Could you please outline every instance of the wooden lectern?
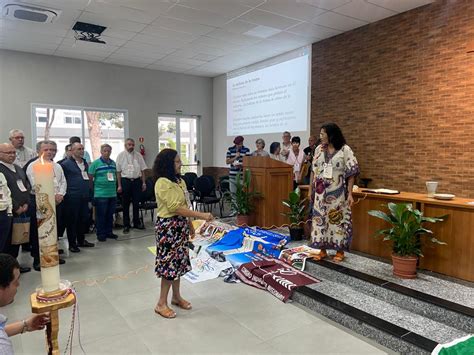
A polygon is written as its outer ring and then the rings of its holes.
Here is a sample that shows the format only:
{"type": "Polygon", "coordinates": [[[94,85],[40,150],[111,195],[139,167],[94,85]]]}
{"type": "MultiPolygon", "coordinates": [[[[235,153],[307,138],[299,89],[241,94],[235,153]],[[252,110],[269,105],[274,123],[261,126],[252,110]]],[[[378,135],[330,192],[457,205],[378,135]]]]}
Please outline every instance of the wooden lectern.
{"type": "Polygon", "coordinates": [[[289,210],[282,204],[282,200],[288,199],[289,194],[293,187],[293,166],[273,159],[269,157],[244,157],[243,162],[243,166],[244,170],[250,168],[252,178],[251,187],[254,191],[260,192],[263,196],[255,200],[255,210],[251,218],[252,224],[261,227],[279,226],[289,223],[288,217],[280,214],[289,210]]]}

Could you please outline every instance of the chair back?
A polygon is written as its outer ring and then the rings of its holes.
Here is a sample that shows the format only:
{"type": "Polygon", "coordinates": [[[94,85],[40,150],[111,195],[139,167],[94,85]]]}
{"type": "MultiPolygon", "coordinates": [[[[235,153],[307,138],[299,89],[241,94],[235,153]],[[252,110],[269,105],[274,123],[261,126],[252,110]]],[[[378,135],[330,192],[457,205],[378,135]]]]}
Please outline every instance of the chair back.
{"type": "Polygon", "coordinates": [[[155,201],[156,199],[154,188],[155,183],[153,177],[149,177],[145,180],[146,186],[146,190],[142,192],[140,198],[140,202],[155,201]]]}
{"type": "Polygon", "coordinates": [[[192,172],[186,172],[184,175],[184,177],[187,179],[184,181],[188,180],[190,184],[190,188],[187,184],[188,190],[192,190],[193,186],[194,188],[194,183],[195,181],[198,177],[196,173],[192,172]]]}
{"type": "Polygon", "coordinates": [[[219,187],[221,192],[224,193],[230,191],[230,187],[229,176],[220,176],[219,179],[219,187]]]}
{"type": "Polygon", "coordinates": [[[194,182],[194,190],[195,190],[198,197],[202,199],[202,198],[212,196],[215,186],[214,188],[213,184],[210,179],[206,176],[202,176],[197,178],[194,182]]]}

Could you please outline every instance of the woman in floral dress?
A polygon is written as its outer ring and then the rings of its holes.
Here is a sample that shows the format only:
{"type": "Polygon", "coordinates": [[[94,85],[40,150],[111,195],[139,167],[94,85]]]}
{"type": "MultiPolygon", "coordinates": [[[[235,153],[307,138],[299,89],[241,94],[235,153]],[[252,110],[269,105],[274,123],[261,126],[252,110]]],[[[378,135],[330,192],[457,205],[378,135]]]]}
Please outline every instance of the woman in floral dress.
{"type": "Polygon", "coordinates": [[[339,127],[333,123],[322,125],[320,132],[321,144],[316,148],[313,163],[313,171],[311,177],[311,187],[310,196],[312,196],[312,227],[311,238],[313,247],[322,250],[317,258],[319,260],[328,256],[327,249],[337,250],[333,261],[342,261],[344,257],[344,252],[349,250],[352,237],[351,207],[353,203],[352,188],[354,184],[355,177],[359,172],[359,166],[351,148],[347,145],[344,137],[339,127]]]}
{"type": "Polygon", "coordinates": [[[182,298],[180,291],[180,277],[191,270],[187,244],[191,232],[189,217],[193,217],[209,221],[213,219],[212,214],[195,211],[191,210],[185,182],[181,179],[180,174],[182,162],[176,150],[170,149],[164,149],[157,156],[154,163],[153,170],[156,178],[155,191],[157,206],[157,218],[155,226],[156,252],[155,273],[161,280],[160,298],[155,308],[156,313],[166,318],[173,318],[177,315],[168,305],[168,296],[170,288],[172,288],[171,304],[186,310],[192,309],[191,303],[182,298]]]}

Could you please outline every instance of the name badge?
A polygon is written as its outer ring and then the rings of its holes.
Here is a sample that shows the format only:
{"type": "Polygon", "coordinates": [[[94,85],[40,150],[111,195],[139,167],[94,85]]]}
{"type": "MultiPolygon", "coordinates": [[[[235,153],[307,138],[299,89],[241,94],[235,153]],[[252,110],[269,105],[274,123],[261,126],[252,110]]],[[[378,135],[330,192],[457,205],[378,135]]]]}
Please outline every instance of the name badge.
{"type": "Polygon", "coordinates": [[[107,180],[110,181],[114,181],[114,174],[111,172],[107,172],[107,180]]]}
{"type": "Polygon", "coordinates": [[[333,168],[331,163],[324,165],[323,178],[328,179],[332,179],[333,177],[333,168]]]}
{"type": "Polygon", "coordinates": [[[17,185],[18,187],[21,192],[26,192],[27,190],[21,179],[17,180],[17,185]]]}
{"type": "Polygon", "coordinates": [[[89,177],[87,172],[86,171],[82,171],[82,174],[83,180],[89,180],[89,177]]]}

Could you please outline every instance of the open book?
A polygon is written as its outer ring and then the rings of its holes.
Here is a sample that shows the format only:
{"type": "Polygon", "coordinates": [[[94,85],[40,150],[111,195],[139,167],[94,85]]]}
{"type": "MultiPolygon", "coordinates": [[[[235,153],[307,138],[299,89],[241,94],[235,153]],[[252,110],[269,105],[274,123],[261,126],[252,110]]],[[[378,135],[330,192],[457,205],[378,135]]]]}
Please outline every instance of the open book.
{"type": "Polygon", "coordinates": [[[401,192],[397,190],[386,189],[384,188],[380,188],[378,189],[364,189],[360,191],[363,192],[377,193],[384,194],[390,194],[390,195],[394,194],[398,194],[401,192]]]}

